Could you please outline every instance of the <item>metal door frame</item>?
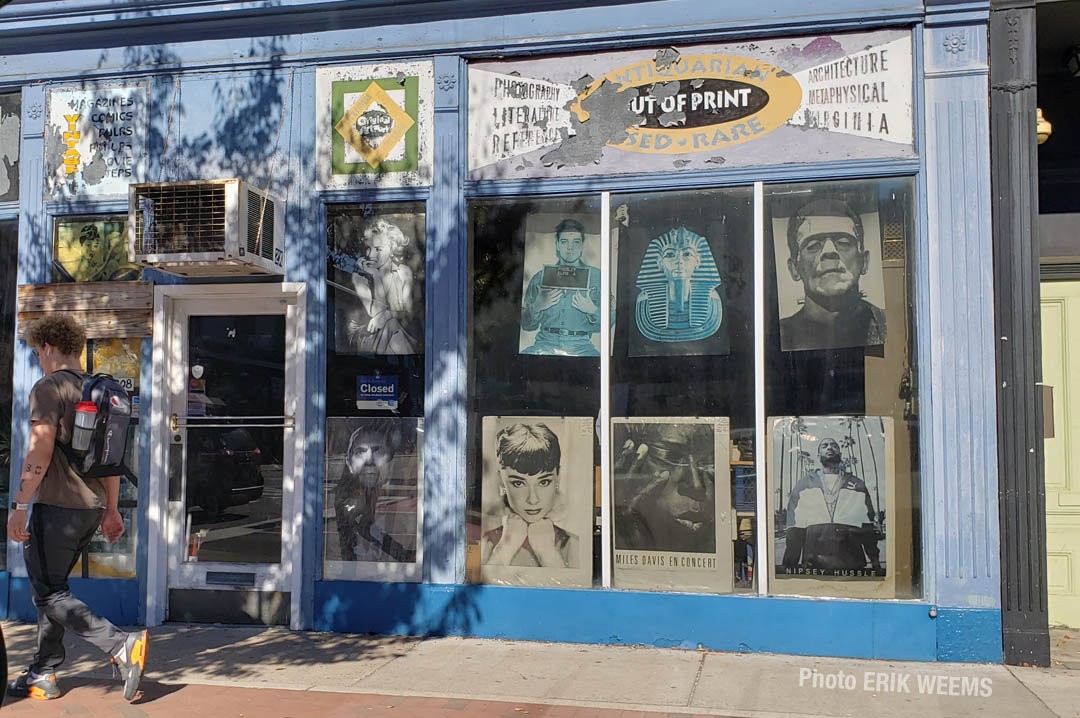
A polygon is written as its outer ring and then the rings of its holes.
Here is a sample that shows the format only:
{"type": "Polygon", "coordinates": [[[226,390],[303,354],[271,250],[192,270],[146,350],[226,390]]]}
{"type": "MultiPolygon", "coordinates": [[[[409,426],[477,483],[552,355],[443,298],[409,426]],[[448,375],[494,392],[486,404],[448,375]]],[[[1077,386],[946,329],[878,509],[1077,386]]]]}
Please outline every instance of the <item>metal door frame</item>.
{"type": "Polygon", "coordinates": [[[285,374],[285,414],[296,417],[292,428],[285,428],[283,473],[281,585],[263,587],[290,592],[290,628],[300,629],[300,600],[302,585],[302,520],[305,452],[306,304],[306,286],[300,283],[254,284],[160,285],[155,288],[152,372],[151,431],[148,514],[148,575],[146,595],[146,625],[157,625],[165,621],[168,598],[170,567],[177,557],[171,556],[168,491],[174,358],[171,353],[177,339],[183,336],[176,322],[182,306],[191,302],[208,300],[230,308],[238,301],[264,303],[283,302],[286,323],[285,374]]]}

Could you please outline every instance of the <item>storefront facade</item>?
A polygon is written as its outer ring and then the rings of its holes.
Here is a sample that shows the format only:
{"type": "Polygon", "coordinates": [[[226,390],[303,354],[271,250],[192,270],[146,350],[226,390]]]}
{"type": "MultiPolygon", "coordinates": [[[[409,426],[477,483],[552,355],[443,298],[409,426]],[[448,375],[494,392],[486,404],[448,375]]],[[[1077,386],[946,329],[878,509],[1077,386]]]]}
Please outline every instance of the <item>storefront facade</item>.
{"type": "MultiPolygon", "coordinates": [[[[844,2],[813,16],[779,0],[754,8],[669,0],[662,2],[561,3],[544,12],[466,1],[449,10],[418,2],[406,23],[399,3],[293,3],[286,8],[132,2],[123,14],[92,3],[14,3],[1,10],[0,96],[17,108],[19,195],[0,205],[18,224],[19,326],[46,311],[74,311],[91,326],[86,362],[127,382],[139,403],[131,456],[140,480],[121,495],[129,533],[118,545],[93,544],[75,590],[119,621],[277,622],[297,629],[484,636],[900,659],[1001,661],[1002,645],[989,154],[987,4],[844,2]]],[[[25,343],[14,342],[12,456],[26,451],[26,393],[40,374],[25,343]]],[[[19,547],[8,544],[8,615],[33,618],[19,547]]]]}

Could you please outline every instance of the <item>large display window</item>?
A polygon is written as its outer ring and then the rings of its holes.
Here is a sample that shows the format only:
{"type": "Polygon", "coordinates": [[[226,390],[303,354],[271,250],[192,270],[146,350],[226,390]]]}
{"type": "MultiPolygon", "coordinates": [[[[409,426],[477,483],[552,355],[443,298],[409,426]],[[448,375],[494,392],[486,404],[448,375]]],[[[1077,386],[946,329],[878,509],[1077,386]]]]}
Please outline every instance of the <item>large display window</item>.
{"type": "MultiPolygon", "coordinates": [[[[141,268],[128,262],[126,240],[127,215],[58,216],[54,224],[51,278],[53,283],[137,280],[141,275],[141,268]]],[[[82,358],[87,373],[108,373],[119,381],[134,399],[125,463],[137,476],[140,377],[142,342],[140,338],[113,338],[89,339],[82,358]]],[[[135,576],[135,557],[138,538],[137,505],[137,486],[121,478],[118,507],[124,522],[125,532],[117,542],[110,543],[98,532],[73,569],[73,575],[96,578],[131,578],[135,576]]]]}
{"type": "MultiPolygon", "coordinates": [[[[17,219],[0,220],[0,281],[3,288],[0,292],[0,376],[6,377],[0,384],[0,502],[0,527],[6,532],[10,483],[11,449],[12,389],[16,309],[18,226],[17,219]]],[[[0,570],[7,570],[7,543],[0,540],[0,570]]]]}
{"type": "Polygon", "coordinates": [[[526,586],[603,586],[640,590],[910,598],[921,594],[914,304],[912,179],[898,178],[742,186],[662,192],[616,192],[569,198],[476,199],[469,203],[471,282],[467,581],[526,586]]]}
{"type": "Polygon", "coordinates": [[[329,580],[420,580],[422,563],[425,327],[425,272],[426,222],[423,202],[331,205],[327,207],[326,441],[323,529],[323,578],[329,580]]]}
{"type": "Polygon", "coordinates": [[[601,205],[598,197],[478,201],[469,204],[469,221],[473,274],[470,324],[473,328],[469,372],[470,469],[466,500],[466,581],[509,585],[589,587],[600,581],[599,492],[599,449],[594,428],[599,409],[601,333],[609,326],[601,311],[601,205]]]}

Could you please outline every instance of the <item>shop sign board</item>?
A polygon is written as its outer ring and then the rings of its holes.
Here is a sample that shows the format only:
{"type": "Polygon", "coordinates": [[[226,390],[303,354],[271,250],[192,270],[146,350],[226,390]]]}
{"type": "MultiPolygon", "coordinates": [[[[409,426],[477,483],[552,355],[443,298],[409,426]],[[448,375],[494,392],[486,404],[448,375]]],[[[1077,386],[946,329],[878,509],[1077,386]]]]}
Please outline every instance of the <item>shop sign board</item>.
{"type": "Polygon", "coordinates": [[[72,88],[53,88],[48,91],[45,145],[45,173],[46,195],[52,199],[116,196],[126,196],[129,183],[144,181],[148,156],[146,145],[147,107],[147,88],[145,84],[122,86],[103,86],[72,88]]]}
{"type": "Polygon", "coordinates": [[[356,376],[356,406],[358,410],[398,410],[398,378],[386,376],[356,376]]]}
{"type": "Polygon", "coordinates": [[[480,180],[700,169],[728,166],[913,155],[911,33],[900,29],[734,44],[638,50],[594,55],[474,63],[469,70],[469,178],[480,180]]]}
{"type": "Polygon", "coordinates": [[[344,188],[358,186],[398,187],[430,185],[432,180],[434,97],[433,69],[430,61],[319,68],[316,75],[317,179],[320,188],[344,188]]]}

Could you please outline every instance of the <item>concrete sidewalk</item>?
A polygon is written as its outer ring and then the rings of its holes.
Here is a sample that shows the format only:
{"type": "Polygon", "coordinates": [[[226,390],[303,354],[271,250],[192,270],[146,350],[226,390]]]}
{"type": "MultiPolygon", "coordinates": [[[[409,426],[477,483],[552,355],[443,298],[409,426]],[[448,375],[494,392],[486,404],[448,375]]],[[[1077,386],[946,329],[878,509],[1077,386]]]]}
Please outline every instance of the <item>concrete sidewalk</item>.
{"type": "MultiPolygon", "coordinates": [[[[113,702],[116,713],[99,713],[87,708],[112,670],[79,639],[68,640],[68,660],[60,677],[67,699],[47,704],[25,701],[4,708],[33,709],[39,715],[70,715],[61,709],[66,700],[76,712],[94,715],[184,715],[165,708],[170,691],[160,686],[209,686],[254,689],[245,703],[248,716],[295,715],[295,691],[331,692],[350,698],[354,708],[339,714],[354,715],[366,704],[364,715],[381,715],[385,696],[441,699],[413,705],[411,715],[440,715],[443,708],[459,715],[520,715],[525,712],[548,715],[618,715],[618,710],[700,715],[783,717],[838,716],[857,718],[895,716],[1021,716],[1025,718],[1080,718],[1080,661],[1080,641],[1065,632],[1054,632],[1056,666],[1050,669],[1008,668],[997,665],[939,664],[720,653],[684,650],[450,638],[429,639],[292,632],[279,628],[168,625],[153,629],[147,679],[147,696],[125,713],[115,691],[100,700],[113,702]],[[536,705],[589,707],[596,712],[536,711],[536,705]]],[[[13,676],[30,662],[36,630],[28,624],[4,623],[13,676]]],[[[209,688],[188,693],[188,705],[199,696],[214,702],[212,716],[242,715],[242,708],[222,703],[209,688]]],[[[327,707],[319,709],[324,717],[340,713],[327,707]]],[[[317,704],[329,706],[327,695],[319,693],[317,704]]]]}

